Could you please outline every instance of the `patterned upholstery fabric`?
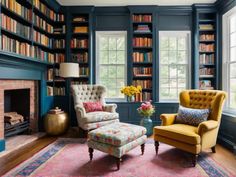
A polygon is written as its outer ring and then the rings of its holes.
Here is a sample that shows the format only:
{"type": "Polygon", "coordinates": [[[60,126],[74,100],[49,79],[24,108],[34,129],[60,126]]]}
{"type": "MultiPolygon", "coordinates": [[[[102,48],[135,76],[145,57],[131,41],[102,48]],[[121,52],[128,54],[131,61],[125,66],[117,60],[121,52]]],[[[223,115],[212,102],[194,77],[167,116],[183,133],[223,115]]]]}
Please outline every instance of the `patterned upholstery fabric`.
{"type": "Polygon", "coordinates": [[[96,85],[72,85],[71,88],[73,96],[74,104],[75,112],[76,110],[77,121],[80,127],[85,130],[90,130],[101,126],[106,125],[110,122],[115,122],[113,121],[107,121],[110,120],[114,120],[120,118],[116,115],[119,115],[116,112],[117,105],[115,104],[106,104],[105,101],[104,96],[105,98],[106,89],[104,86],[96,85]],[[85,109],[83,105],[84,102],[101,102],[102,105],[105,111],[101,111],[97,117],[96,114],[94,114],[86,113],[85,109]],[[108,113],[115,113],[113,114],[106,114],[108,113]],[[85,119],[87,119],[88,118],[87,122],[85,119]],[[101,122],[105,121],[105,123],[101,122]],[[97,121],[102,121],[100,122],[97,121]]]}
{"type": "Polygon", "coordinates": [[[92,130],[103,126],[119,122],[119,119],[113,119],[115,120],[104,121],[92,123],[80,124],[82,129],[87,130],[92,130]]]}
{"type": "Polygon", "coordinates": [[[148,136],[144,135],[135,140],[123,145],[124,146],[115,146],[108,144],[95,141],[91,140],[88,140],[88,147],[99,150],[103,152],[107,153],[113,156],[120,158],[129,151],[140,145],[144,144],[146,141],[147,137],[148,136]]]}
{"type": "Polygon", "coordinates": [[[145,135],[147,129],[141,126],[124,123],[116,123],[114,124],[108,125],[89,132],[88,135],[89,139],[94,141],[109,144],[115,146],[122,146],[131,142],[144,135],[145,135]]]}
{"type": "Polygon", "coordinates": [[[198,109],[186,108],[182,106],[179,106],[178,114],[175,121],[176,121],[176,123],[188,124],[189,125],[197,126],[202,122],[207,120],[209,115],[210,111],[209,109],[198,109]]]}

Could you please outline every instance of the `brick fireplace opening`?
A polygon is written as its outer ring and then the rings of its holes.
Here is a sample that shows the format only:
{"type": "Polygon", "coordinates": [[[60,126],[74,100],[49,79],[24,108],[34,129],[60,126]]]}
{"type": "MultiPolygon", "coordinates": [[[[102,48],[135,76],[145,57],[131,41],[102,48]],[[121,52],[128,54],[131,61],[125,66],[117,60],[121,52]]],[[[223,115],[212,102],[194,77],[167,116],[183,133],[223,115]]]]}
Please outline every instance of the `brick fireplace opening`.
{"type": "Polygon", "coordinates": [[[27,124],[27,128],[30,132],[34,133],[38,132],[38,81],[30,80],[0,80],[0,139],[4,139],[9,136],[4,132],[6,124],[4,122],[4,113],[10,112],[14,112],[18,114],[23,117],[23,119],[27,121],[28,125],[27,124]]]}
{"type": "Polygon", "coordinates": [[[23,133],[29,133],[30,131],[29,127],[30,121],[29,116],[30,118],[30,89],[15,89],[11,90],[4,90],[4,137],[8,137],[23,133]]]}

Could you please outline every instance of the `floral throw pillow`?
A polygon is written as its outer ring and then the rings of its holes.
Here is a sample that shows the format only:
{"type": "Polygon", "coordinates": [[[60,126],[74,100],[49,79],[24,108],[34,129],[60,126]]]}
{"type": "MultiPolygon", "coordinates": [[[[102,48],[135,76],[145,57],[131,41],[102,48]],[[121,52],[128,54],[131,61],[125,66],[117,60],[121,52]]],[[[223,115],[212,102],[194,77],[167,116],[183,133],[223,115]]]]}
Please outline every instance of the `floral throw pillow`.
{"type": "Polygon", "coordinates": [[[177,123],[187,124],[189,125],[198,126],[201,122],[206,121],[207,121],[208,117],[210,113],[210,110],[208,109],[196,109],[188,108],[181,106],[179,106],[178,114],[175,121],[177,123]]]}
{"type": "Polygon", "coordinates": [[[99,102],[84,102],[83,105],[85,109],[86,113],[98,111],[103,111],[103,107],[101,103],[102,102],[97,101],[99,102]]]}

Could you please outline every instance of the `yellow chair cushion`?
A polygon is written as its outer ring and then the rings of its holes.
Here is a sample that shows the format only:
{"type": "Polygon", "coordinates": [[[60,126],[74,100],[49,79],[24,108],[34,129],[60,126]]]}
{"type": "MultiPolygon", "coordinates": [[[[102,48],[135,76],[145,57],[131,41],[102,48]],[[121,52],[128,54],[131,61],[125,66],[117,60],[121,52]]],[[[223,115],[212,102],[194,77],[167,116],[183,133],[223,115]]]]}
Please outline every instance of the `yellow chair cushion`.
{"type": "Polygon", "coordinates": [[[164,126],[158,126],[154,127],[154,135],[157,136],[159,135],[167,138],[185,143],[191,144],[194,145],[200,144],[201,139],[199,135],[197,133],[197,127],[191,126],[192,125],[178,124],[172,124],[174,125],[164,126]]]}

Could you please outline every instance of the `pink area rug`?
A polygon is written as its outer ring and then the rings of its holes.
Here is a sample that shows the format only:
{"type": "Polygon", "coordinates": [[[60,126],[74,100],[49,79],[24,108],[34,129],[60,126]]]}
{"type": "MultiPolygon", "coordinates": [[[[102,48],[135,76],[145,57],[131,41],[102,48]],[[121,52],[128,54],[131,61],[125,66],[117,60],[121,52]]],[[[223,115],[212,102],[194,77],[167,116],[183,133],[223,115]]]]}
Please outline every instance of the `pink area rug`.
{"type": "Polygon", "coordinates": [[[57,176],[61,177],[68,176],[102,176],[123,177],[127,176],[132,177],[166,177],[170,176],[181,177],[191,177],[210,176],[215,177],[232,176],[236,176],[236,172],[230,172],[205,154],[201,155],[198,160],[196,167],[191,167],[191,157],[189,154],[172,147],[165,144],[160,144],[159,155],[156,156],[152,139],[147,141],[145,148],[145,152],[142,157],[140,147],[135,148],[123,157],[120,170],[118,171],[113,157],[96,150],[94,152],[94,157],[92,162],[90,162],[86,140],[82,139],[72,139],[66,138],[64,139],[59,139],[42,150],[26,161],[16,167],[3,176],[36,176],[40,177],[51,176],[55,177],[57,176]]]}

